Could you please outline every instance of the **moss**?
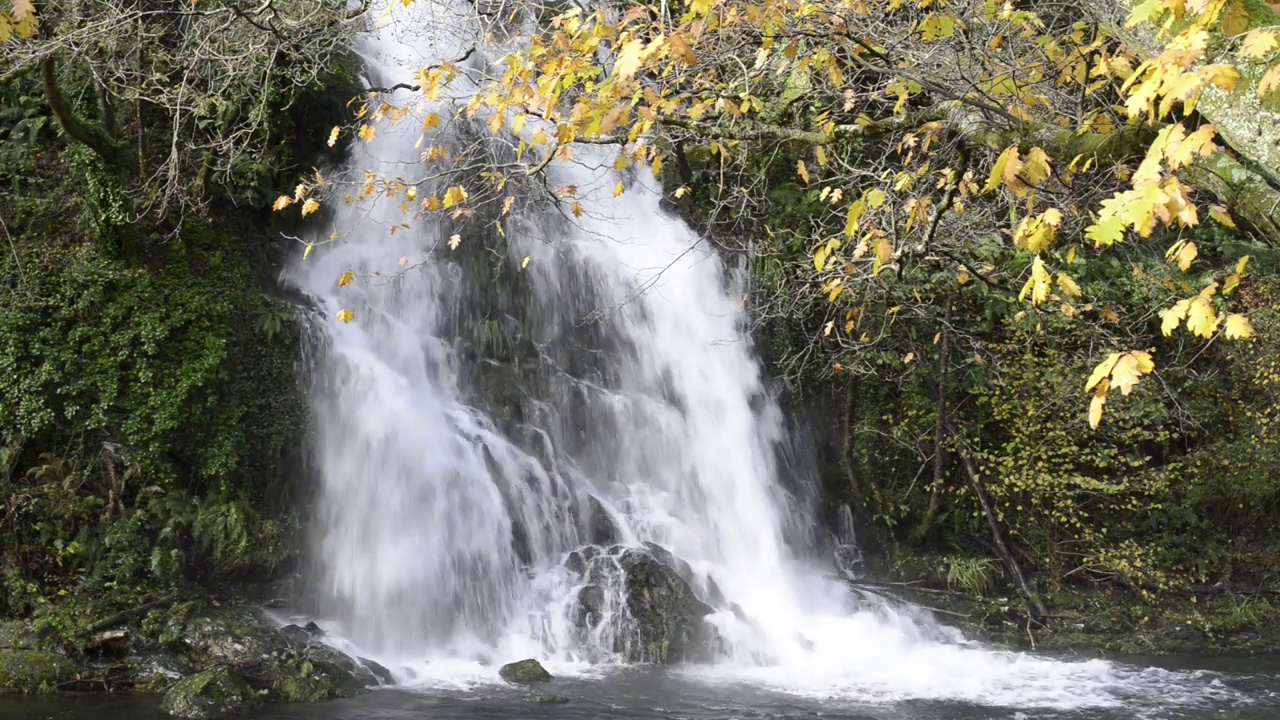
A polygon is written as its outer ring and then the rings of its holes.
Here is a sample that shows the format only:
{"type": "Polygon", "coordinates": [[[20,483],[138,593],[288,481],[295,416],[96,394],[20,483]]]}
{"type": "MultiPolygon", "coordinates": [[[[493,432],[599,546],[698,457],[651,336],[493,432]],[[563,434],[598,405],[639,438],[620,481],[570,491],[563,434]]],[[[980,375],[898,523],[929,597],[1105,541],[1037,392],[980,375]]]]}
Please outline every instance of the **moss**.
{"type": "Polygon", "coordinates": [[[218,667],[181,680],[166,693],[161,705],[164,710],[173,716],[193,720],[211,720],[228,716],[252,708],[261,702],[258,695],[242,680],[225,667],[218,667]]]}
{"type": "Polygon", "coordinates": [[[49,651],[23,648],[0,648],[0,692],[25,694],[54,692],[59,683],[73,679],[77,672],[77,666],[61,654],[49,651]]]}
{"type": "Polygon", "coordinates": [[[553,678],[536,659],[526,659],[501,666],[499,673],[503,680],[513,683],[526,684],[549,681],[553,678]]]}

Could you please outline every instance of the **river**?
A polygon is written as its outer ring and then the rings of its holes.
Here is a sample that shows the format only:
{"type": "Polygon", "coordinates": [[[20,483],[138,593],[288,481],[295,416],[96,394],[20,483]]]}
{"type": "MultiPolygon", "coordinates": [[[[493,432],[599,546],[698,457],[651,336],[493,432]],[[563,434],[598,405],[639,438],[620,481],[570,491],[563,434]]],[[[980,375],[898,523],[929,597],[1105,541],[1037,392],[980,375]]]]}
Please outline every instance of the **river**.
{"type": "MultiPolygon", "coordinates": [[[[313,705],[271,706],[242,717],[260,720],[533,720],[542,718],[562,720],[594,720],[600,718],[693,720],[728,720],[821,718],[829,720],[1228,720],[1259,720],[1280,717],[1280,657],[1226,658],[1129,658],[1117,662],[1131,667],[1151,684],[1167,683],[1167,693],[1152,696],[1137,685],[1119,684],[1111,690],[1111,703],[1100,703],[1094,688],[1079,698],[1080,706],[1072,708],[1069,687],[1054,707],[1012,704],[1001,706],[941,700],[887,701],[868,702],[766,690],[756,684],[710,679],[691,669],[637,666],[556,679],[531,691],[499,684],[373,691],[354,698],[313,705]]],[[[0,718],[7,720],[160,720],[166,717],[154,699],[119,696],[85,695],[48,698],[0,698],[0,718]]]]}

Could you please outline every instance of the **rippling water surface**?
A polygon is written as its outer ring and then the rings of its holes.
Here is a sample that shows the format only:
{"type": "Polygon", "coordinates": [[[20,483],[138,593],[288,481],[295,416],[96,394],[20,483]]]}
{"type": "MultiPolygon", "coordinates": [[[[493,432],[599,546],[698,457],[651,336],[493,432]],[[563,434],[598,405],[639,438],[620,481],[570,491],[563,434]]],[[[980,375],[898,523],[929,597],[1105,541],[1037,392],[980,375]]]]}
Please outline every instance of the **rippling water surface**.
{"type": "MultiPolygon", "coordinates": [[[[1169,670],[1178,670],[1178,678],[1194,678],[1202,692],[1191,698],[1172,690],[1166,697],[1126,696],[1125,688],[1118,685],[1111,705],[1090,702],[1079,708],[979,705],[953,701],[855,701],[834,692],[830,697],[768,690],[756,684],[726,679],[710,679],[682,669],[626,668],[592,677],[561,678],[531,690],[488,684],[376,691],[355,698],[316,705],[267,707],[249,715],[254,720],[474,720],[593,720],[601,718],[684,720],[732,720],[820,718],[831,720],[1202,720],[1269,720],[1280,717],[1280,658],[1130,660],[1135,673],[1145,673],[1154,682],[1169,670]]],[[[0,697],[0,718],[7,720],[159,720],[167,717],[152,699],[122,697],[84,696],[36,699],[0,697]]]]}

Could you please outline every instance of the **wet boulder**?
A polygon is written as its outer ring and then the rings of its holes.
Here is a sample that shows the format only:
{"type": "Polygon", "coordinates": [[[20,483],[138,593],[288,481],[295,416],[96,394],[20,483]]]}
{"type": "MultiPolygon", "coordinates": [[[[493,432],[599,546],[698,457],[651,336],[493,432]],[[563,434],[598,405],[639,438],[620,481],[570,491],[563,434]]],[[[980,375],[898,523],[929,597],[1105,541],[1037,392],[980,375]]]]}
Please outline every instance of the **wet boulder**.
{"type": "Polygon", "coordinates": [[[548,681],[553,678],[536,659],[531,658],[503,665],[499,671],[500,677],[507,682],[519,684],[529,684],[548,681]]]}
{"type": "MultiPolygon", "coordinates": [[[[649,548],[628,548],[618,558],[624,576],[623,599],[629,626],[615,639],[615,650],[631,662],[673,663],[685,661],[706,661],[714,657],[717,638],[714,627],[704,620],[714,610],[697,597],[691,585],[673,565],[663,561],[649,548]]],[[[660,557],[675,559],[668,551],[660,557]]]]}
{"type": "Polygon", "coordinates": [[[232,607],[219,609],[192,619],[182,634],[182,643],[186,655],[194,660],[199,668],[222,666],[232,668],[239,677],[274,701],[291,702],[309,702],[351,696],[368,686],[384,684],[378,673],[363,663],[322,643],[323,631],[312,624],[277,629],[251,608],[232,607]]]}
{"type": "Polygon", "coordinates": [[[161,706],[164,711],[176,717],[192,720],[210,720],[226,717],[253,708],[261,702],[258,694],[243,680],[226,667],[220,666],[183,679],[172,686],[164,696],[161,706]]]}
{"type": "Polygon", "coordinates": [[[587,538],[590,543],[596,545],[611,545],[621,542],[622,534],[616,522],[610,513],[595,496],[588,496],[588,531],[587,538]]]}
{"type": "Polygon", "coordinates": [[[584,566],[578,574],[586,581],[578,591],[570,619],[582,631],[603,630],[602,639],[609,647],[605,648],[631,662],[667,663],[711,660],[720,642],[714,627],[704,620],[714,609],[701,599],[690,580],[694,575],[689,565],[661,545],[645,543],[639,546],[616,545],[598,552],[587,552],[590,548],[581,548],[570,555],[567,566],[584,566]]]}
{"type": "Polygon", "coordinates": [[[140,692],[158,694],[162,693],[193,672],[190,664],[178,654],[167,650],[131,655],[124,664],[130,669],[134,690],[140,692]]]}

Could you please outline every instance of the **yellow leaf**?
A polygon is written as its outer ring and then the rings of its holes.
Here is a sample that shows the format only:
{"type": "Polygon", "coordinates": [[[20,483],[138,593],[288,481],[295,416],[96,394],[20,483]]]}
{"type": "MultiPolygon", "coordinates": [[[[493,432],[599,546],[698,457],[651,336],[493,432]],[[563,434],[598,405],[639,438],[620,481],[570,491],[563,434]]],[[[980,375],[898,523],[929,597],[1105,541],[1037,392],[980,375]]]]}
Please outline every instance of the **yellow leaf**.
{"type": "Polygon", "coordinates": [[[1167,337],[1171,335],[1186,317],[1192,301],[1183,299],[1177,302],[1173,307],[1160,311],[1160,315],[1162,322],[1162,334],[1167,337]]]}
{"type": "Polygon", "coordinates": [[[1242,315],[1236,314],[1231,314],[1227,316],[1225,323],[1224,334],[1229,339],[1250,339],[1255,336],[1255,332],[1248,318],[1242,315]]]}
{"type": "Polygon", "coordinates": [[[336,318],[340,323],[351,323],[354,319],[353,312],[349,309],[342,309],[338,311],[336,318]]]}
{"type": "Polygon", "coordinates": [[[1090,403],[1089,413],[1088,418],[1091,429],[1097,429],[1102,418],[1104,406],[1106,402],[1106,394],[1104,390],[1103,392],[1095,393],[1090,403]]]}
{"type": "Polygon", "coordinates": [[[1049,157],[1040,147],[1033,147],[1027,155],[1021,171],[1022,177],[1033,186],[1037,186],[1050,176],[1049,157]]]}
{"type": "Polygon", "coordinates": [[[468,196],[466,190],[460,186],[451,186],[446,192],[443,201],[443,207],[447,209],[453,206],[464,202],[468,196]]]}
{"type": "Polygon", "coordinates": [[[1248,13],[1243,2],[1237,0],[1229,5],[1221,20],[1222,31],[1229,36],[1236,36],[1243,32],[1248,28],[1249,20],[1248,13]]]}
{"type": "Polygon", "coordinates": [[[1123,219],[1117,216],[1112,216],[1098,221],[1086,229],[1086,238],[1093,241],[1097,247],[1112,245],[1121,241],[1124,237],[1126,225],[1123,219]]]}
{"type": "Polygon", "coordinates": [[[1198,249],[1195,243],[1185,240],[1181,240],[1169,249],[1166,255],[1167,260],[1176,264],[1182,272],[1186,273],[1198,254],[1198,249]]]}
{"type": "Polygon", "coordinates": [[[399,265],[403,267],[408,265],[409,261],[409,260],[407,256],[402,256],[399,261],[399,265]]]}
{"type": "Polygon", "coordinates": [[[307,199],[304,203],[301,212],[302,216],[305,217],[317,211],[321,204],[314,199],[307,199]]]}
{"type": "Polygon", "coordinates": [[[344,287],[353,282],[356,278],[353,272],[343,272],[338,281],[338,287],[344,287]]]}
{"type": "Polygon", "coordinates": [[[1022,163],[1016,146],[1011,146],[1004,150],[998,158],[984,187],[982,192],[989,192],[998,188],[1009,177],[1015,175],[1021,167],[1022,163]]]}
{"type": "Polygon", "coordinates": [[[909,364],[914,361],[915,357],[913,352],[908,352],[903,359],[903,364],[909,364]]]}
{"type": "Polygon", "coordinates": [[[806,185],[810,183],[810,177],[805,164],[802,160],[797,161],[797,173],[806,185]]]}
{"type": "Polygon", "coordinates": [[[461,242],[461,238],[459,234],[455,234],[450,237],[448,242],[448,246],[450,250],[455,250],[459,246],[461,242]]]}
{"type": "Polygon", "coordinates": [[[617,197],[623,194],[625,191],[624,183],[620,180],[615,186],[613,192],[613,197],[617,197]]]}
{"type": "Polygon", "coordinates": [[[877,275],[885,262],[889,260],[892,254],[892,245],[886,240],[880,240],[875,247],[875,259],[873,265],[873,275],[877,275]]]}
{"type": "Polygon", "coordinates": [[[1111,386],[1119,388],[1124,395],[1128,395],[1144,374],[1150,373],[1154,368],[1154,364],[1149,354],[1141,351],[1131,351],[1120,356],[1111,372],[1111,386]]]}
{"type": "Polygon", "coordinates": [[[366,142],[370,142],[374,139],[375,133],[374,126],[367,124],[361,126],[358,132],[359,137],[366,142]]]}
{"type": "MultiPolygon", "coordinates": [[[[1200,73],[1203,84],[1216,86],[1229,94],[1235,87],[1240,77],[1240,73],[1235,67],[1225,64],[1212,64],[1201,69],[1200,73]]],[[[1260,84],[1259,93],[1264,94],[1260,84]]]]}
{"type": "Polygon", "coordinates": [[[1065,273],[1060,272],[1057,276],[1057,283],[1059,288],[1063,294],[1072,297],[1078,298],[1082,296],[1081,289],[1074,279],[1065,273]]]}
{"type": "Polygon", "coordinates": [[[1194,334],[1206,339],[1211,338],[1218,325],[1219,319],[1210,300],[1202,295],[1195,298],[1191,301],[1187,317],[1187,329],[1194,334]]]}
{"type": "Polygon", "coordinates": [[[1121,353],[1113,353],[1093,370],[1086,384],[1085,389],[1087,391],[1094,389],[1097,385],[1110,375],[1120,357],[1121,353]]]}
{"type": "Polygon", "coordinates": [[[1235,272],[1238,275],[1244,275],[1246,267],[1251,259],[1251,256],[1245,255],[1238,260],[1235,272]]]}
{"type": "Polygon", "coordinates": [[[331,131],[327,143],[328,147],[334,147],[339,137],[340,131],[340,127],[334,126],[331,131]]]}
{"type": "Polygon", "coordinates": [[[529,256],[523,258],[521,265],[521,270],[527,268],[530,263],[531,259],[529,256]]]}
{"type": "Polygon", "coordinates": [[[409,186],[406,190],[406,199],[410,202],[415,201],[417,196],[417,186],[409,186]]]}
{"type": "Polygon", "coordinates": [[[1209,210],[1210,217],[1220,224],[1228,228],[1235,229],[1236,225],[1225,207],[1220,205],[1212,205],[1209,210]]]}
{"type": "Polygon", "coordinates": [[[272,207],[274,211],[279,211],[289,206],[293,202],[292,198],[286,195],[282,195],[277,198],[272,207]]]}
{"type": "Polygon", "coordinates": [[[570,209],[575,218],[581,218],[584,213],[584,210],[582,206],[579,202],[573,202],[570,209]]]}
{"type": "Polygon", "coordinates": [[[852,238],[857,233],[860,220],[867,209],[867,199],[863,197],[853,202],[852,202],[847,213],[847,218],[845,230],[845,236],[852,238]]]}
{"type": "Polygon", "coordinates": [[[614,76],[621,80],[626,80],[634,76],[639,69],[641,62],[641,54],[644,48],[644,43],[639,39],[631,39],[624,43],[618,52],[613,69],[614,76]]]}
{"type": "Polygon", "coordinates": [[[1263,98],[1280,87],[1280,63],[1269,68],[1259,82],[1257,91],[1259,96],[1263,98]]]}
{"type": "Polygon", "coordinates": [[[314,243],[308,243],[304,249],[303,259],[306,260],[309,255],[310,255],[314,248],[314,243]]]}
{"type": "Polygon", "coordinates": [[[1243,59],[1261,59],[1280,48],[1280,31],[1256,29],[1249,32],[1242,41],[1239,56],[1243,59]]]}
{"type": "Polygon", "coordinates": [[[509,214],[514,204],[514,196],[508,196],[504,199],[501,211],[503,215],[509,214]]]}

